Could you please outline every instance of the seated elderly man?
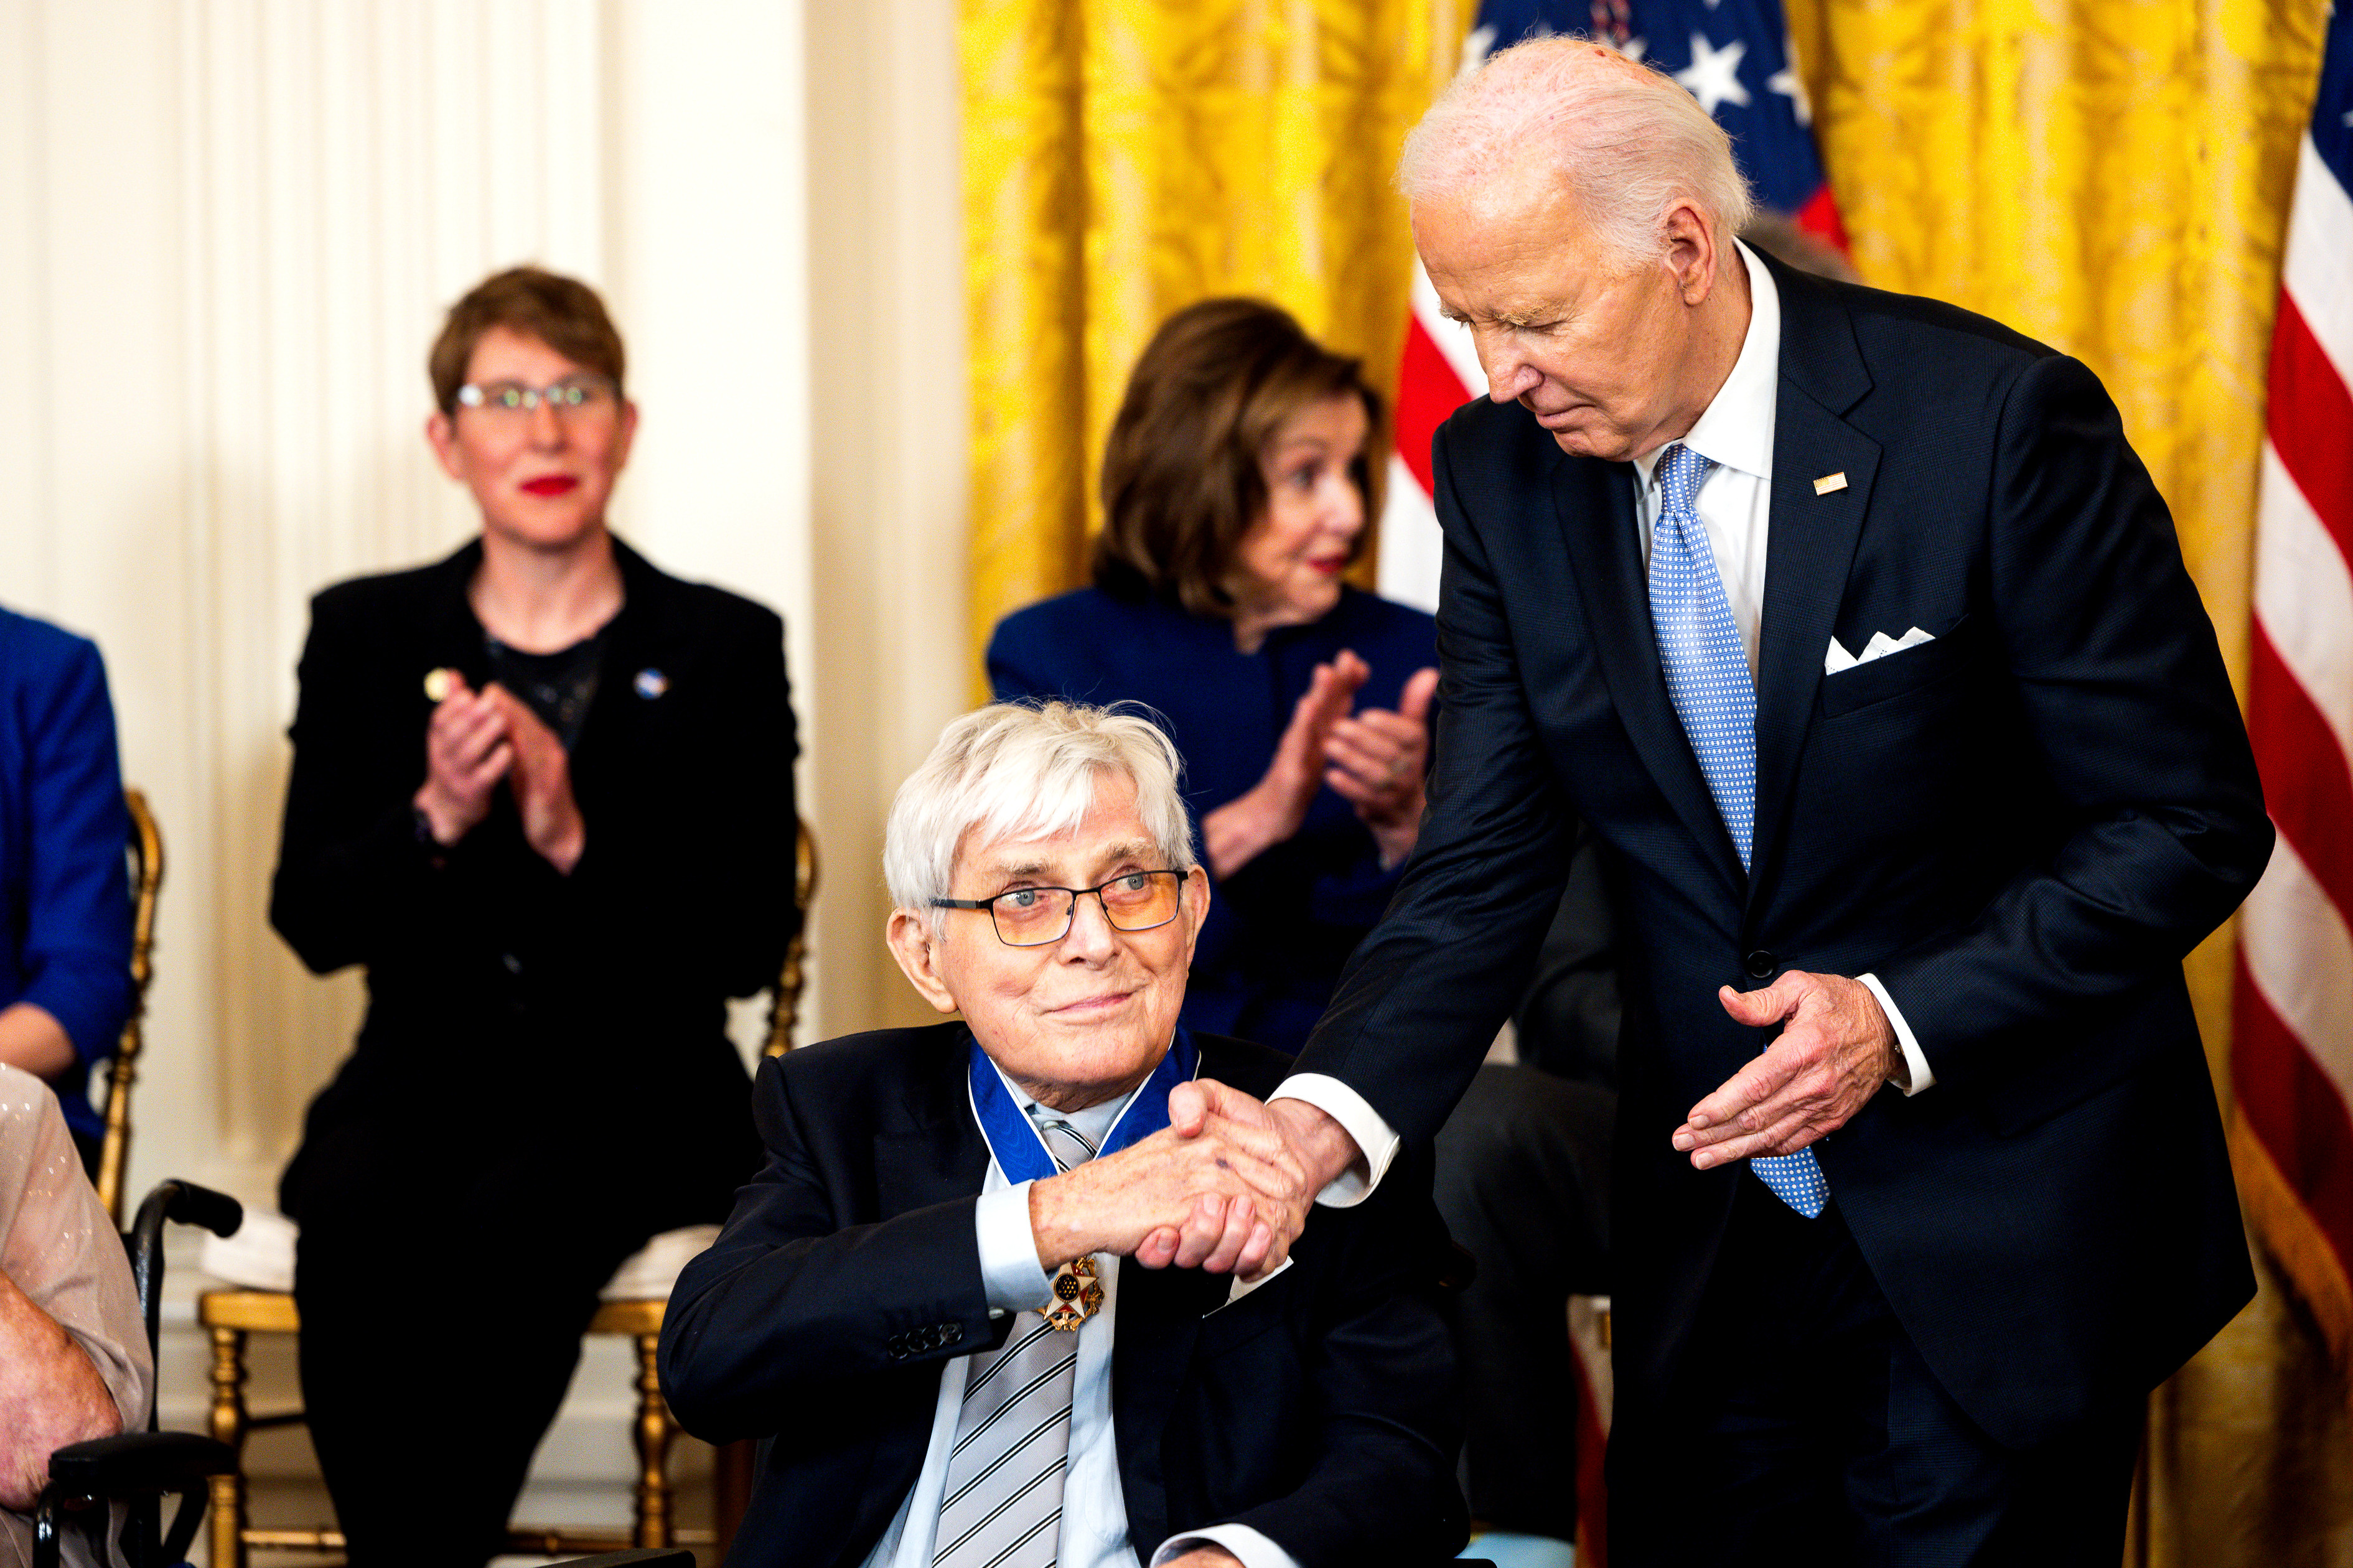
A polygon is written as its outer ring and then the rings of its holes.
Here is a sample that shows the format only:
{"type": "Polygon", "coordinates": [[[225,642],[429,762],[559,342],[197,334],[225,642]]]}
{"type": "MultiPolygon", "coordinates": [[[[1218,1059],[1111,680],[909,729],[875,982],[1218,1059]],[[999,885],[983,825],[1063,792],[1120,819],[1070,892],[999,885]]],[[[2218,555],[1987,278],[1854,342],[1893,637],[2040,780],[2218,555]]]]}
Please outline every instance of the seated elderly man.
{"type": "MultiPolygon", "coordinates": [[[[153,1368],[129,1264],[119,1237],[86,1177],[58,1100],[41,1079],[0,1063],[0,1568],[23,1568],[34,1560],[34,1521],[29,1516],[47,1479],[49,1455],[58,1447],[135,1428],[146,1419],[153,1368]]],[[[88,1568],[93,1562],[89,1543],[79,1531],[67,1531],[63,1556],[69,1568],[88,1568]]]]}
{"type": "Polygon", "coordinates": [[[927,1003],[965,1021],[848,1037],[764,1063],[754,1100],[768,1159],[717,1241],[678,1281],[660,1344],[662,1386],[683,1426],[708,1439],[772,1436],[765,1469],[729,1562],[789,1568],[1300,1568],[1440,1561],[1463,1542],[1452,1352],[1431,1292],[1445,1243],[1422,1171],[1390,1178],[1361,1206],[1318,1211],[1281,1270],[1253,1282],[1203,1269],[1137,1267],[1169,1260],[1168,1234],[1229,1268],[1261,1227],[1240,1140],[1184,1140],[1167,1129],[1169,1090],[1197,1074],[1262,1096],[1287,1070],[1275,1052],[1177,1026],[1187,966],[1210,894],[1191,847],[1173,744],[1144,718],[1052,703],[992,706],[955,721],[894,802],[884,848],[892,953],[927,1003]]]}

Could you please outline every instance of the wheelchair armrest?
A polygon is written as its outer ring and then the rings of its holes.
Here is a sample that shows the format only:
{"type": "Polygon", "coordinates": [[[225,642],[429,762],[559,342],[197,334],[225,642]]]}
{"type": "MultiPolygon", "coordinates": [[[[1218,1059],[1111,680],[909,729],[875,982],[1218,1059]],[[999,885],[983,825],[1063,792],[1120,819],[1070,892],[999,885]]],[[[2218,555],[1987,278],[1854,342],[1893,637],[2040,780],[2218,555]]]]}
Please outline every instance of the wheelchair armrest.
{"type": "Polygon", "coordinates": [[[237,1460],[228,1446],[208,1436],[176,1432],[127,1434],[70,1445],[52,1452],[49,1464],[51,1488],[68,1497],[96,1497],[184,1489],[210,1477],[235,1473],[237,1460]]]}

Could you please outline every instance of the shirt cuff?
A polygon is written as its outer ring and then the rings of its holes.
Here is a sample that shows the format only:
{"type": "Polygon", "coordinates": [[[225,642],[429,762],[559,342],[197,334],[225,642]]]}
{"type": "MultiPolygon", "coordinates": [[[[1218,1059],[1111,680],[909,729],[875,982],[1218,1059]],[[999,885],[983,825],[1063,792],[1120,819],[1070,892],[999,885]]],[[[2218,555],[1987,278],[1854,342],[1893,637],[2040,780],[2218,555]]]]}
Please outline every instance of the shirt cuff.
{"type": "Polygon", "coordinates": [[[1031,1183],[1027,1181],[978,1197],[975,1215],[980,1265],[988,1305],[994,1311],[1039,1310],[1051,1303],[1050,1277],[1039,1267],[1027,1200],[1031,1183]]]}
{"type": "Polygon", "coordinates": [[[1296,1559],[1262,1532],[1248,1525],[1227,1523],[1200,1528],[1171,1538],[1158,1548],[1150,1560],[1150,1568],[1158,1568],[1187,1551],[1201,1545],[1216,1545],[1228,1551],[1247,1568],[1301,1568],[1296,1559]]]}
{"type": "Polygon", "coordinates": [[[1317,1203],[1331,1207],[1350,1207],[1364,1201],[1378,1184],[1401,1146],[1401,1138],[1365,1100],[1345,1083],[1326,1075],[1309,1073],[1287,1077],[1268,1100],[1298,1100],[1324,1111],[1342,1126],[1366,1157],[1367,1174],[1359,1176],[1352,1164],[1317,1194],[1317,1203]]]}
{"type": "Polygon", "coordinates": [[[1896,1037],[1907,1079],[1892,1079],[1907,1098],[1934,1086],[1935,1075],[1913,1032],[1891,995],[1874,974],[1865,973],[1857,978],[1870,990],[1879,1003],[1890,1022],[1896,1037]]]}

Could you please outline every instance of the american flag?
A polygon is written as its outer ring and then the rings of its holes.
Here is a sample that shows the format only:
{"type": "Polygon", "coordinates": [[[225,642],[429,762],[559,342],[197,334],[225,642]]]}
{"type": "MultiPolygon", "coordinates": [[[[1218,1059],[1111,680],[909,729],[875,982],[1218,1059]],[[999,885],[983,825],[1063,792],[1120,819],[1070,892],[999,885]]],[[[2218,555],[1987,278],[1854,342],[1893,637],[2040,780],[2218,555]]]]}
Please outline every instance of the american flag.
{"type": "MultiPolygon", "coordinates": [[[[1473,68],[1490,52],[1540,34],[1583,33],[1670,73],[1697,98],[1731,135],[1736,159],[1764,205],[1842,252],[1846,240],[1814,142],[1810,103],[1799,76],[1778,0],[1483,0],[1463,50],[1463,69],[1473,68]]],[[[1440,542],[1430,496],[1430,446],[1436,428],[1454,409],[1486,387],[1466,330],[1441,318],[1435,294],[1417,262],[1396,412],[1396,448],[1380,534],[1378,580],[1384,595],[1431,609],[1436,601],[1440,542]]]]}
{"type": "Polygon", "coordinates": [[[2249,725],[2279,842],[2268,870],[2243,909],[2236,977],[2233,1068],[2240,1117],[2242,1184],[2264,1234],[2341,1352],[2353,1333],[2353,7],[2339,4],[2329,25],[2317,99],[2299,160],[2269,374],[2269,436],[2263,452],[2249,679],[2249,725]]]}

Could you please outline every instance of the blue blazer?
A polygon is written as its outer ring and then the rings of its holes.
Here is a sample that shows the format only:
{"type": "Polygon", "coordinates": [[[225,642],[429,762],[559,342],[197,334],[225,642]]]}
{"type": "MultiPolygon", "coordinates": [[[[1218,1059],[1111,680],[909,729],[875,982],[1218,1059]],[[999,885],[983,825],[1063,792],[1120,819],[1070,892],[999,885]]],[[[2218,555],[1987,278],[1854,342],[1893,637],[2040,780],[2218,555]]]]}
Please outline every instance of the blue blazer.
{"type": "Polygon", "coordinates": [[[2253,1283],[2221,1123],[2179,963],[2252,889],[2273,845],[2256,771],[2216,640],[2159,498],[2099,382],[2079,363],[1957,309],[1804,277],[1767,259],[1784,306],[1757,708],[1754,862],[1744,870],[1668,700],[1646,606],[1631,465],[1565,455],[1524,408],[1479,401],[1453,414],[1434,441],[1437,510],[1446,535],[1440,621],[1445,671],[1430,811],[1394,906],[1357,954],[1299,1065],[1350,1083],[1409,1140],[1430,1138],[1461,1094],[1519,992],[1558,901],[1578,818],[1599,837],[1624,935],[1626,1012],[1615,1191],[1617,1421],[1671,1420],[1671,1393],[1744,1167],[1695,1171],[1668,1142],[1685,1111],[1767,1045],[1722,1010],[1717,988],[1758,989],[1790,970],[1880,977],[1919,1038],[1937,1081],[1915,1099],[1883,1090],[1818,1148],[1831,1194],[1902,1327],[1953,1399],[1997,1441],[2024,1447],[2168,1376],[2250,1299],[2253,1283]],[[1832,675],[1824,656],[1918,626],[1936,640],[1832,675]]]}
{"type": "MultiPolygon", "coordinates": [[[[1424,612],[1345,586],[1338,605],[1317,623],[1274,630],[1254,655],[1237,650],[1229,623],[1159,601],[1132,601],[1090,587],[1028,606],[999,623],[987,652],[989,679],[997,699],[1048,698],[1099,704],[1133,700],[1150,705],[1185,759],[1184,794],[1194,823],[1258,784],[1316,665],[1351,649],[1372,669],[1356,706],[1394,710],[1408,679],[1437,662],[1435,621],[1424,612]]],[[[1348,801],[1322,788],[1298,834],[1258,857],[1218,888],[1197,951],[1183,1015],[1188,1026],[1296,1052],[1324,1009],[1349,954],[1379,919],[1400,873],[1380,868],[1377,845],[1348,801]]]]}
{"type": "Polygon", "coordinates": [[[37,619],[0,609],[0,1007],[28,1001],[48,1012],[66,1030],[79,1060],[52,1085],[73,1131],[96,1137],[103,1128],[86,1094],[90,1067],[111,1053],[133,1000],[129,970],[132,916],[125,858],[129,823],[122,790],[115,726],[102,659],[94,643],[37,619]]]}

